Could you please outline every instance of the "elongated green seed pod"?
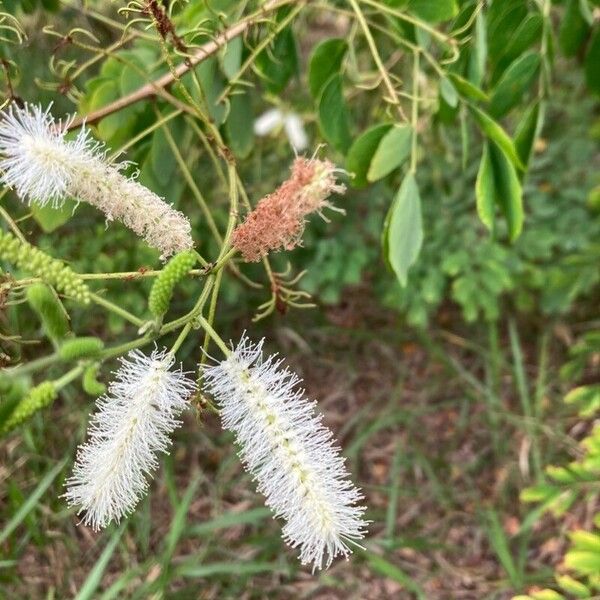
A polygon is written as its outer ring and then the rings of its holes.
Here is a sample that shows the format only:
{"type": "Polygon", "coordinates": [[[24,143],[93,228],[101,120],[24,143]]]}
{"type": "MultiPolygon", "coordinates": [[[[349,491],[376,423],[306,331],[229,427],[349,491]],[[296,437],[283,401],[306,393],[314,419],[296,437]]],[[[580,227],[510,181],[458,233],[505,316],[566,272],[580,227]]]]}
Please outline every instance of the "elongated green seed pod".
{"type": "Polygon", "coordinates": [[[149,297],[149,308],[151,313],[157,318],[161,317],[167,312],[173,293],[174,287],[192,268],[196,262],[197,258],[196,254],[192,251],[185,251],[176,255],[168,262],[154,281],[149,297]]]}
{"type": "Polygon", "coordinates": [[[29,287],[27,291],[27,298],[30,305],[39,317],[42,323],[44,330],[48,337],[54,340],[59,340],[65,337],[69,331],[69,323],[68,316],[62,304],[54,291],[50,287],[45,284],[39,283],[29,287]]]}
{"type": "Polygon", "coordinates": [[[35,413],[51,404],[56,398],[58,394],[53,382],[46,381],[31,389],[29,393],[19,402],[3,425],[1,431],[5,433],[13,429],[31,417],[35,413]]]}
{"type": "Polygon", "coordinates": [[[86,304],[90,302],[90,294],[89,289],[80,276],[60,260],[51,257],[35,247],[16,238],[10,233],[0,231],[0,258],[12,263],[21,269],[35,276],[39,277],[59,291],[79,302],[86,304]]]}
{"type": "Polygon", "coordinates": [[[92,396],[101,396],[106,390],[106,385],[98,380],[97,375],[99,368],[99,364],[93,364],[87,367],[83,375],[82,382],[82,387],[86,393],[92,396]]]}
{"type": "Polygon", "coordinates": [[[103,341],[95,337],[80,337],[64,341],[59,350],[59,355],[62,360],[67,361],[71,361],[84,358],[92,358],[98,355],[103,350],[104,346],[103,341]]]}

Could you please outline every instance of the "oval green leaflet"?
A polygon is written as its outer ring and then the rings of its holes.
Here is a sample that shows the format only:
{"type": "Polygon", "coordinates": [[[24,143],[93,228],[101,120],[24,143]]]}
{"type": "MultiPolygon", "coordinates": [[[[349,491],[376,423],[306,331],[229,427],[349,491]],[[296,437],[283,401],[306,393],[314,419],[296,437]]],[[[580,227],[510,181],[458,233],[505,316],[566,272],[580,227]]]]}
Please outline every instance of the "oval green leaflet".
{"type": "Polygon", "coordinates": [[[395,197],[385,220],[382,240],[384,257],[395,274],[402,286],[406,286],[409,269],[417,260],[422,245],[423,237],[421,202],[418,188],[413,174],[409,172],[405,177],[395,197]]]}
{"type": "Polygon", "coordinates": [[[477,210],[482,223],[494,234],[496,229],[495,216],[497,206],[506,218],[509,238],[513,242],[521,233],[523,222],[522,189],[515,168],[502,149],[492,141],[485,144],[476,183],[477,210]]]}

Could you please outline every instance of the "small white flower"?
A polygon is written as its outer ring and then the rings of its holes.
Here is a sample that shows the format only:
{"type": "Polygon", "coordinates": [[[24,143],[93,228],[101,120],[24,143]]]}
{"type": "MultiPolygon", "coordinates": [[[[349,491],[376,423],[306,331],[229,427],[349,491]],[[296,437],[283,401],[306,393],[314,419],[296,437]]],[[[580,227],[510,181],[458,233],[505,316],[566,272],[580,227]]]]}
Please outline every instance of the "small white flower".
{"type": "Polygon", "coordinates": [[[88,432],[88,441],[79,447],[72,475],[66,482],[67,491],[64,495],[70,504],[79,507],[78,514],[84,511],[83,523],[97,530],[131,513],[148,488],[147,476],[158,468],[157,452],[166,452],[171,443],[170,435],[180,423],[176,418],[187,405],[187,400],[197,386],[180,370],[171,370],[175,360],[173,354],[156,350],[148,357],[138,351],[133,351],[125,358],[121,358],[121,366],[109,388],[108,393],[97,401],[98,410],[92,418],[88,432]]]}
{"type": "Polygon", "coordinates": [[[282,111],[276,108],[273,108],[266,111],[255,120],[254,125],[254,130],[255,134],[261,137],[267,136],[269,134],[277,128],[283,123],[283,115],[282,111]]]}
{"type": "Polygon", "coordinates": [[[300,116],[293,112],[284,113],[279,109],[273,108],[266,111],[255,120],[254,125],[254,130],[255,134],[261,137],[266,136],[282,127],[282,125],[284,130],[293,149],[297,152],[301,152],[308,147],[309,141],[300,116]]]}
{"type": "Polygon", "coordinates": [[[315,403],[304,400],[302,389],[298,389],[299,378],[281,365],[283,361],[271,356],[262,361],[262,341],[256,345],[243,337],[234,351],[222,363],[204,368],[204,387],[215,399],[221,411],[223,426],[235,433],[243,462],[258,484],[258,490],[265,495],[267,504],[277,516],[286,520],[283,530],[283,539],[293,547],[299,547],[301,564],[312,564],[313,570],[328,567],[337,555],[348,556],[351,552],[349,545],[364,537],[366,522],[363,518],[365,507],[355,505],[363,496],[352,483],[331,432],[321,422],[322,417],[314,413],[315,403]]]}
{"type": "Polygon", "coordinates": [[[296,113],[289,113],[284,120],[284,129],[291,145],[295,150],[297,152],[301,152],[307,148],[309,144],[309,141],[301,119],[296,113]]]}
{"type": "Polygon", "coordinates": [[[138,235],[144,237],[149,245],[160,250],[163,258],[192,247],[191,226],[187,218],[141,184],[121,173],[128,163],[112,163],[107,160],[104,146],[92,138],[84,125],[72,141],[65,138],[68,128],[74,117],[70,117],[65,121],[56,121],[50,113],[50,107],[44,111],[40,106],[26,105],[22,108],[12,105],[0,115],[0,156],[1,182],[14,189],[21,198],[31,204],[60,206],[68,196],[84,201],[104,212],[108,220],[118,219],[138,235]]]}

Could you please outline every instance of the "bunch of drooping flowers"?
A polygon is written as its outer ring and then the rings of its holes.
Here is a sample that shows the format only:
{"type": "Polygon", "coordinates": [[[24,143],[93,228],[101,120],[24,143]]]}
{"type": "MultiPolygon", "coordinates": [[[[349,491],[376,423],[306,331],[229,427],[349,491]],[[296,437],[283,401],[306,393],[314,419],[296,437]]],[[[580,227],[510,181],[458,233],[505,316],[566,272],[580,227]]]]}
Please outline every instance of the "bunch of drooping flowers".
{"type": "MultiPolygon", "coordinates": [[[[55,346],[57,360],[78,365],[60,379],[39,384],[16,406],[3,431],[8,431],[55,400],[61,387],[82,374],[84,390],[95,395],[101,394],[84,443],[79,448],[71,477],[67,480],[65,498],[77,509],[83,523],[98,530],[129,515],[149,487],[149,478],[158,467],[158,454],[167,452],[180,415],[200,385],[175,365],[175,352],[187,334],[199,324],[224,352],[225,360],[199,368],[203,392],[213,395],[225,429],[234,433],[241,458],[276,517],[284,519],[283,539],[299,552],[301,562],[315,569],[328,568],[336,556],[348,556],[366,532],[361,492],[353,485],[332,434],[298,386],[300,379],[284,367],[275,355],[263,359],[263,342],[252,344],[244,335],[235,349],[229,349],[201,313],[214,277],[211,270],[223,267],[223,257],[240,252],[245,260],[254,261],[275,250],[290,249],[300,243],[307,216],[332,206],[327,197],[346,188],[335,180],[339,171],[330,161],[297,157],[289,179],[259,204],[234,231],[234,210],[228,232],[233,232],[217,263],[211,265],[193,250],[189,220],[149,190],[121,173],[127,165],[108,162],[104,148],[83,128],[73,140],[66,137],[71,121],[60,122],[39,107],[27,105],[4,112],[0,125],[0,179],[26,201],[57,207],[70,196],[101,209],[109,220],[117,218],[160,251],[163,258],[174,255],[156,276],[147,304],[154,321],[133,320],[147,337],[112,352],[98,337],[72,337],[57,291],[85,304],[98,299],[79,274],[16,237],[0,231],[0,257],[33,274],[37,288],[32,287],[26,297],[42,318],[55,346]],[[191,272],[197,260],[203,261],[207,282],[195,308],[183,317],[163,325],[176,285],[191,272]],[[183,330],[171,350],[157,348],[149,355],[132,349],[179,327],[183,330]],[[102,360],[127,351],[107,390],[95,377],[102,360]]],[[[119,307],[114,307],[119,314],[128,314],[119,307]]]]}

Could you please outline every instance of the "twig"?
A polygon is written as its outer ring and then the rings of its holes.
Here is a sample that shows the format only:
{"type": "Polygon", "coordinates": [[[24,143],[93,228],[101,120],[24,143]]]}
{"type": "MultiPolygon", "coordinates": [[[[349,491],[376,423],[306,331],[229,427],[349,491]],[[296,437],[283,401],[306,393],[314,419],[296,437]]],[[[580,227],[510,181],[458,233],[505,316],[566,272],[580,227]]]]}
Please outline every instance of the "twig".
{"type": "Polygon", "coordinates": [[[144,85],[136,90],[93,112],[88,115],[77,118],[69,126],[70,130],[80,127],[83,123],[92,124],[139,101],[153,97],[176,80],[176,77],[180,77],[200,63],[216,53],[231,40],[246,32],[251,25],[263,19],[266,13],[271,12],[284,5],[288,4],[293,0],[271,0],[264,5],[260,12],[250,16],[229,28],[209,42],[201,46],[186,60],[176,67],[175,72],[170,72],[154,81],[144,85]]]}

